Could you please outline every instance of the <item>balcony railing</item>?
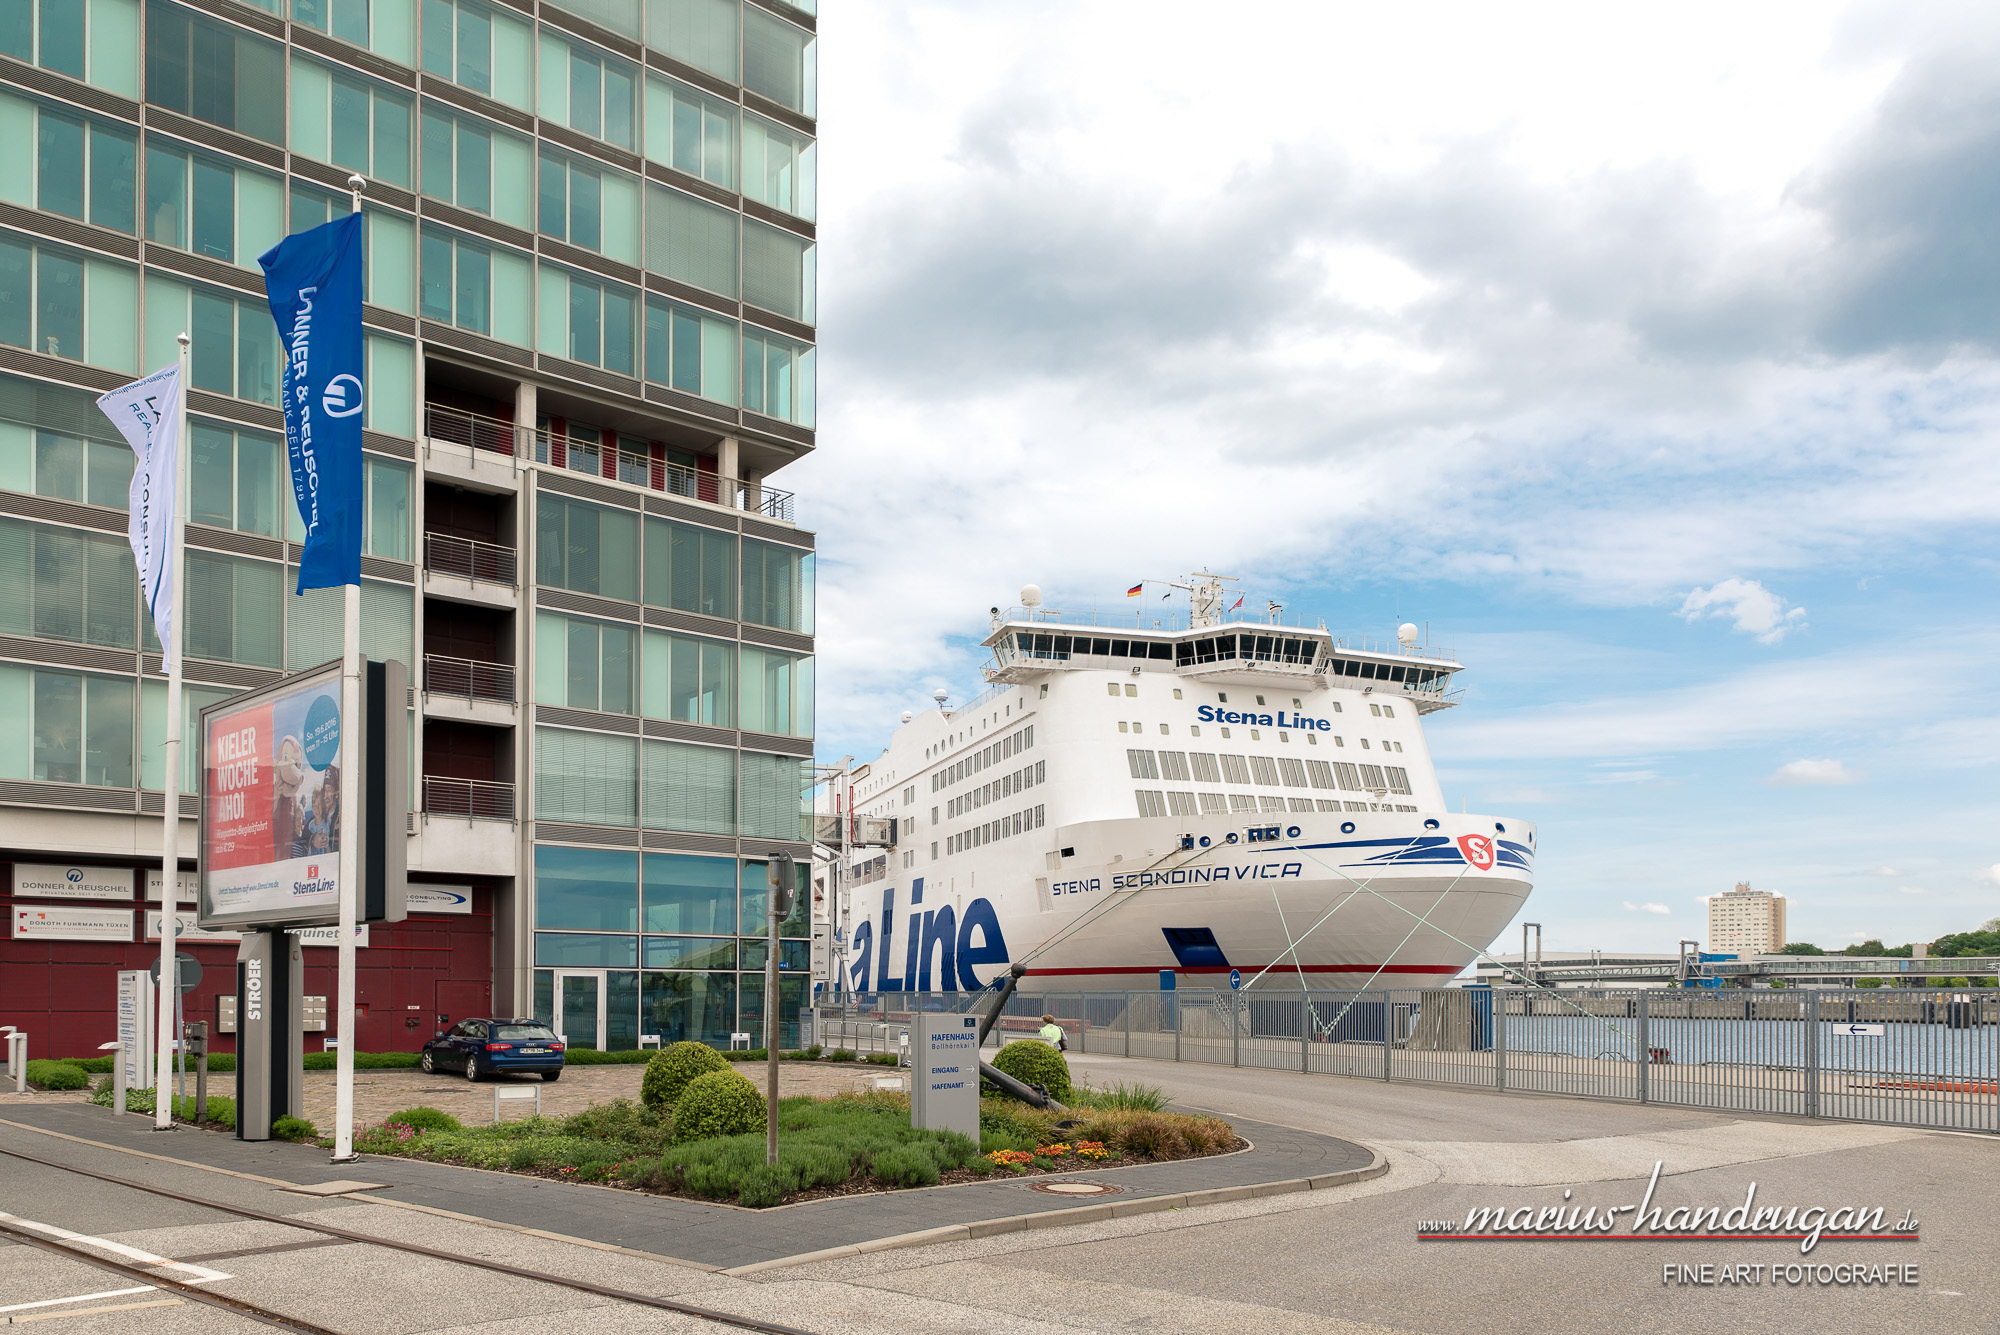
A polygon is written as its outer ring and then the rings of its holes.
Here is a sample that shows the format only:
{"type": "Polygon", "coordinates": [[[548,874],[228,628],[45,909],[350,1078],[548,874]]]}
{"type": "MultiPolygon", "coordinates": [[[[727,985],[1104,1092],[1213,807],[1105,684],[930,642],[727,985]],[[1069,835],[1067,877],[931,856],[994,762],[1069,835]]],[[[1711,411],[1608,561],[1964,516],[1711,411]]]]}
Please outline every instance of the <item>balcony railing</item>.
{"type": "Polygon", "coordinates": [[[515,586],[517,579],[517,552],[511,547],[427,531],[425,535],[425,556],[427,568],[438,573],[454,575],[477,581],[515,586]]]}
{"type": "Polygon", "coordinates": [[[426,774],[423,778],[424,794],[423,809],[427,815],[450,816],[472,819],[513,820],[515,816],[515,785],[508,783],[454,778],[426,774]]]}
{"type": "Polygon", "coordinates": [[[428,693],[511,703],[515,700],[516,680],[515,668],[510,665],[446,656],[425,654],[423,689],[428,693]]]}
{"type": "Polygon", "coordinates": [[[597,442],[556,434],[438,404],[425,405],[427,437],[533,462],[791,522],[794,518],[795,493],[667,461],[662,450],[645,453],[620,448],[615,442],[597,442]]]}

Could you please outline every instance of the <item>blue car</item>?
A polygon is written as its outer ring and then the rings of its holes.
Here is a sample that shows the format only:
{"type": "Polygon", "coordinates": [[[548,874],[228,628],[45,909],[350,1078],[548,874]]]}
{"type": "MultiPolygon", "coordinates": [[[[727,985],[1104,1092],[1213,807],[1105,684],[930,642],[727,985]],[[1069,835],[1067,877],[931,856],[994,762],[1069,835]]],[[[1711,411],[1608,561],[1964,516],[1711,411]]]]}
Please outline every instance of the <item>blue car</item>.
{"type": "Polygon", "coordinates": [[[460,1069],[469,1081],[478,1081],[490,1075],[539,1073],[547,1083],[559,1079],[564,1068],[565,1045],[545,1023],[531,1019],[468,1019],[433,1037],[422,1050],[420,1066],[427,1073],[460,1069]]]}

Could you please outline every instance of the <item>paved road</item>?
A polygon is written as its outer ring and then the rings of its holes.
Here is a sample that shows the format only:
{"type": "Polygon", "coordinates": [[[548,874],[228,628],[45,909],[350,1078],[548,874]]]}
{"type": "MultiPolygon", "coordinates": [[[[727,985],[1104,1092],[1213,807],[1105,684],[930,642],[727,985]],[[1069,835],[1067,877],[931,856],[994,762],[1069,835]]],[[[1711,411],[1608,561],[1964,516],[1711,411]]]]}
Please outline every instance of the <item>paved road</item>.
{"type": "MultiPolygon", "coordinates": [[[[2000,1229],[1988,1202],[2000,1172],[2000,1139],[1385,1084],[1356,1080],[1079,1056],[1073,1065],[1095,1081],[1136,1080],[1163,1085],[1180,1103],[1351,1138],[1380,1148],[1396,1167],[1388,1177],[1346,1188],[901,1251],[737,1278],[381,1205],[291,1197],[259,1183],[139,1162],[133,1176],[252,1203],[257,1208],[539,1267],[825,1332],[1005,1332],[1009,1335],[1068,1335],[1080,1331],[1437,1332],[1737,1332],[1755,1327],[1894,1328],[1986,1335],[2000,1329],[2000,1229]],[[1471,1206],[1632,1203],[1642,1196],[1655,1161],[1665,1162],[1655,1203],[1736,1205],[1754,1180],[1760,1204],[1878,1205],[1919,1218],[1921,1242],[1822,1244],[1806,1259],[1794,1243],[1419,1243],[1417,1221],[1459,1219],[1471,1206]],[[1767,1265],[1804,1262],[1918,1264],[1919,1284],[1882,1288],[1663,1286],[1662,1263],[1767,1265]]],[[[346,1332],[716,1330],[679,1317],[354,1244],[201,1261],[234,1277],[213,1286],[346,1332]]],[[[0,1160],[0,1210],[176,1258],[295,1243],[307,1235],[138,1195],[127,1189],[0,1160]]],[[[0,1306],[128,1286],[76,1264],[0,1243],[0,1306]]],[[[185,1306],[61,1318],[63,1331],[218,1330],[236,1320],[185,1306]]],[[[46,1153],[46,1138],[0,1127],[0,1144],[46,1153]]],[[[165,1300],[141,1293],[77,1306],[165,1300]]]]}

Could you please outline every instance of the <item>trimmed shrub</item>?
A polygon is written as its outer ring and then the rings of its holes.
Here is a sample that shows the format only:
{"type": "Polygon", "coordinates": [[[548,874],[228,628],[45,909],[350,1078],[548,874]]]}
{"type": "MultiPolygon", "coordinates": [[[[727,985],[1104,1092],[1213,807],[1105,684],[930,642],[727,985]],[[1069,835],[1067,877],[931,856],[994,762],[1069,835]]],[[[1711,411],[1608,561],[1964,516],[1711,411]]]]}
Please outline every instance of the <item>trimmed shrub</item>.
{"type": "MultiPolygon", "coordinates": [[[[354,1055],[354,1069],[413,1069],[419,1065],[420,1053],[413,1052],[367,1053],[357,1051],[354,1055]]],[[[305,1054],[302,1065],[305,1070],[335,1070],[337,1063],[337,1051],[328,1050],[305,1054]]],[[[211,1059],[211,1070],[217,1069],[211,1059]]]]}
{"type": "Polygon", "coordinates": [[[32,1059],[27,1062],[26,1076],[29,1083],[44,1091],[64,1091],[86,1089],[90,1083],[88,1075],[85,1071],[70,1063],[49,1059],[32,1059]]]}
{"type": "Polygon", "coordinates": [[[872,1053],[863,1058],[866,1063],[888,1066],[895,1066],[899,1064],[899,1059],[897,1055],[888,1053],[872,1053]]]}
{"type": "Polygon", "coordinates": [[[278,1118],[271,1125],[272,1136],[280,1139],[296,1142],[316,1141],[319,1137],[318,1128],[312,1123],[300,1118],[287,1115],[278,1118]]]}
{"type": "Polygon", "coordinates": [[[419,1105],[393,1113],[385,1119],[385,1123],[407,1126],[418,1133],[441,1130],[456,1131],[463,1129],[460,1120],[440,1110],[427,1106],[419,1105]]]}
{"type": "Polygon", "coordinates": [[[875,1154],[870,1167],[870,1177],[888,1187],[907,1187],[932,1185],[938,1182],[940,1174],[936,1160],[919,1143],[898,1147],[875,1154]]]}
{"type": "Polygon", "coordinates": [[[670,1045],[652,1057],[647,1064],[640,1091],[641,1101],[647,1108],[662,1112],[675,1106],[691,1082],[704,1075],[729,1069],[727,1061],[712,1048],[699,1042],[681,1041],[670,1045]]]}
{"type": "Polygon", "coordinates": [[[1018,1040],[1006,1044],[991,1060],[995,1068],[1027,1084],[1041,1084],[1058,1101],[1067,1102],[1071,1095],[1070,1075],[1064,1055],[1051,1045],[1035,1040],[1018,1040]]]}
{"type": "Polygon", "coordinates": [[[731,1050],[721,1054],[728,1062],[737,1063],[743,1062],[760,1063],[767,1061],[767,1050],[763,1048],[746,1050],[731,1050]]]}
{"type": "Polygon", "coordinates": [[[565,1065],[626,1064],[648,1064],[660,1054],[655,1050],[601,1051],[595,1049],[570,1047],[565,1052],[565,1065]]]}
{"type": "Polygon", "coordinates": [[[858,1055],[855,1051],[842,1048],[834,1050],[827,1054],[827,1060],[837,1062],[854,1062],[858,1060],[858,1055]]]}
{"type": "Polygon", "coordinates": [[[700,1075],[688,1082],[674,1106],[674,1133],[677,1144],[695,1140],[763,1132],[766,1128],[765,1100],[751,1081],[736,1071],[722,1070],[700,1075]]]}

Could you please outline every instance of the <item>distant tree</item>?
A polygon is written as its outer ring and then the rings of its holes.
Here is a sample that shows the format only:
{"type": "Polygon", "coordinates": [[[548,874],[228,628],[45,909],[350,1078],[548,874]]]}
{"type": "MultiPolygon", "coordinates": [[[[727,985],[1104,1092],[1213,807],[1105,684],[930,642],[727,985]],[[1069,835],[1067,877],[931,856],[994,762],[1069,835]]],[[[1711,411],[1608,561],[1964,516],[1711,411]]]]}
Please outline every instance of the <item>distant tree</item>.
{"type": "Polygon", "coordinates": [[[1983,929],[1941,936],[1931,947],[1930,954],[1939,957],[2000,956],[2000,930],[1983,929]]]}
{"type": "Polygon", "coordinates": [[[1856,957],[1881,957],[1890,953],[1879,938],[1871,938],[1858,944],[1847,946],[1842,953],[1847,956],[1856,957]]]}
{"type": "Polygon", "coordinates": [[[1818,946],[1808,942],[1792,942],[1780,948],[1776,953],[1782,955],[1803,956],[1822,956],[1827,953],[1818,946]]]}
{"type": "Polygon", "coordinates": [[[1878,988],[1883,985],[1881,978],[1869,977],[1864,977],[1856,980],[1855,986],[1862,988],[1878,988]]]}

